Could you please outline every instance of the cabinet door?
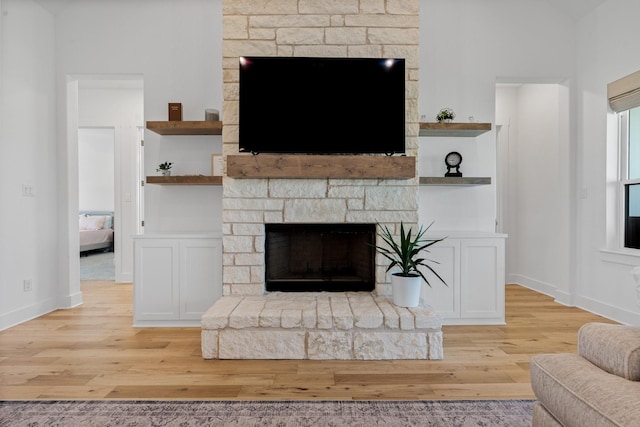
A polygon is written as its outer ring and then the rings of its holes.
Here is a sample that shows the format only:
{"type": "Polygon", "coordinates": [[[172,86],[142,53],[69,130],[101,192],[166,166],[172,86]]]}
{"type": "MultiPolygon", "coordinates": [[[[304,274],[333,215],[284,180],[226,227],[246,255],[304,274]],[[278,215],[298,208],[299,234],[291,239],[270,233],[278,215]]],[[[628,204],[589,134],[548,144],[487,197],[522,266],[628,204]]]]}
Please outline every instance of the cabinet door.
{"type": "Polygon", "coordinates": [[[135,239],[134,293],[134,321],[139,320],[174,320],[179,318],[179,244],[175,239],[135,239]]]}
{"type": "Polygon", "coordinates": [[[180,319],[187,320],[199,320],[204,313],[222,294],[222,269],[221,262],[222,258],[221,239],[183,239],[181,243],[180,303],[180,319]]]}
{"type": "Polygon", "coordinates": [[[461,317],[481,319],[492,318],[498,323],[504,323],[504,243],[503,239],[470,239],[461,241],[461,317]]]}
{"type": "Polygon", "coordinates": [[[432,266],[437,273],[443,278],[447,285],[444,284],[427,269],[421,267],[421,270],[429,280],[431,287],[424,283],[423,284],[421,297],[423,298],[425,303],[435,309],[437,313],[446,319],[460,317],[460,258],[459,254],[460,246],[460,241],[456,239],[446,239],[433,246],[425,257],[439,263],[432,266]]]}

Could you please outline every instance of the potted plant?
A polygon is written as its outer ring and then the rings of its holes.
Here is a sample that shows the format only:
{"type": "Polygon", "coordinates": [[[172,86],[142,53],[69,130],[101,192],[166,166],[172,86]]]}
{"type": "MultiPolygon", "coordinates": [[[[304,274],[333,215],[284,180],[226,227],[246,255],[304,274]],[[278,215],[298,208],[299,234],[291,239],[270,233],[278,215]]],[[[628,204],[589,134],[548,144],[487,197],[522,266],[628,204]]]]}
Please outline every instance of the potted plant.
{"type": "Polygon", "coordinates": [[[399,271],[392,273],[392,290],[394,304],[405,307],[416,307],[419,303],[421,284],[422,279],[431,288],[429,281],[419,268],[424,267],[431,271],[443,284],[447,285],[440,275],[428,264],[438,262],[420,257],[423,251],[428,252],[428,248],[445,239],[425,239],[424,235],[431,225],[425,228],[420,226],[418,231],[413,237],[411,228],[406,231],[401,221],[399,241],[394,237],[387,226],[380,227],[379,235],[386,244],[382,246],[376,245],[376,250],[391,262],[385,272],[399,267],[399,271]]]}
{"type": "Polygon", "coordinates": [[[455,113],[452,109],[448,108],[444,108],[439,111],[439,112],[436,117],[436,118],[438,122],[443,122],[447,123],[452,121],[456,117],[455,113]]]}
{"type": "Polygon", "coordinates": [[[161,172],[163,176],[170,176],[171,172],[172,162],[165,162],[160,164],[156,170],[157,172],[161,172]]]}

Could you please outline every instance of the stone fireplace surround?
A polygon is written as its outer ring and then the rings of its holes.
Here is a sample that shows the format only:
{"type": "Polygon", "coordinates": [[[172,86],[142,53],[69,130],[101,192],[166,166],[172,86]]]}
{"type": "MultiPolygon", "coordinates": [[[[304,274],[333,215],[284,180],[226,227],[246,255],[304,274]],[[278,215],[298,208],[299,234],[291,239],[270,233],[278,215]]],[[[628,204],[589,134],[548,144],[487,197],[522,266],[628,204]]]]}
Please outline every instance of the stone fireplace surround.
{"type": "MultiPolygon", "coordinates": [[[[239,73],[238,65],[240,56],[400,57],[405,59],[406,156],[415,158],[417,154],[418,117],[417,106],[418,82],[419,0],[304,0],[224,0],[223,5],[223,155],[226,161],[229,157],[263,160],[266,156],[238,155],[239,73]]],[[[329,167],[320,161],[327,156],[301,156],[311,159],[294,175],[264,175],[255,164],[241,175],[223,176],[223,295],[261,295],[265,294],[264,273],[264,224],[329,223],[377,223],[398,230],[401,221],[411,226],[418,223],[418,181],[415,162],[411,174],[402,178],[390,178],[387,174],[375,175],[381,160],[393,165],[398,156],[329,156],[342,159],[342,163],[353,163],[364,170],[362,174],[353,173],[354,178],[316,173],[329,167]],[[377,165],[371,174],[367,167],[368,158],[377,165]],[[314,179],[306,175],[306,170],[314,170],[314,179]]],[[[385,274],[386,262],[378,255],[376,262],[376,295],[390,295],[389,279],[385,274]]],[[[277,138],[278,122],[265,131],[265,138],[277,138]]],[[[319,119],[319,125],[332,126],[329,111],[326,119],[319,119]]]]}
{"type": "MultiPolygon", "coordinates": [[[[441,319],[428,306],[411,309],[394,306],[390,301],[391,288],[384,257],[377,255],[375,271],[375,290],[370,293],[267,293],[265,289],[264,243],[265,224],[326,223],[377,223],[398,230],[401,221],[408,225],[417,225],[418,179],[415,173],[407,179],[390,179],[369,174],[366,178],[323,177],[310,179],[303,175],[285,178],[265,177],[223,177],[223,296],[202,317],[202,349],[204,358],[379,359],[442,359],[441,319]]],[[[406,155],[416,157],[418,128],[417,97],[418,89],[418,0],[345,0],[340,2],[316,0],[237,1],[225,0],[223,4],[223,66],[224,100],[223,156],[238,156],[238,59],[240,55],[297,56],[403,57],[406,62],[406,155]]],[[[265,137],[277,137],[272,130],[265,130],[265,137]]]]}

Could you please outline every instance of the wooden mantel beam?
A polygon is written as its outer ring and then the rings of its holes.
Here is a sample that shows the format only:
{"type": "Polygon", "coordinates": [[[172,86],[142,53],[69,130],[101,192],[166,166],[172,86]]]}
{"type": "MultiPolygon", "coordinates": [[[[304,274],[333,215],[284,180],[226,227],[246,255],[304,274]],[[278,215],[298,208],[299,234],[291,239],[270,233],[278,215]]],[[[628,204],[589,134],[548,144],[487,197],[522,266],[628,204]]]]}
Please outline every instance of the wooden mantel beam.
{"type": "Polygon", "coordinates": [[[227,155],[227,176],[234,178],[280,178],[299,179],[328,178],[373,179],[377,178],[392,179],[410,179],[416,177],[416,157],[404,156],[343,155],[272,155],[268,154],[248,155],[227,155]]]}

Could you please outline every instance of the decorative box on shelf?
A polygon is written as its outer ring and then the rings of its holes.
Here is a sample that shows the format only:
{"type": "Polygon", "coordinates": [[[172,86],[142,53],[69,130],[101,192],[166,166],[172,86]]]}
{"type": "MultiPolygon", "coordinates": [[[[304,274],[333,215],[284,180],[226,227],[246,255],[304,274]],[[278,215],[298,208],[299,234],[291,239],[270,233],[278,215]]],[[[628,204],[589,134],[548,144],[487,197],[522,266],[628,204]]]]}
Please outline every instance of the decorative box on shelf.
{"type": "Polygon", "coordinates": [[[168,103],[168,120],[171,121],[182,121],[182,104],[180,103],[168,103]]]}

